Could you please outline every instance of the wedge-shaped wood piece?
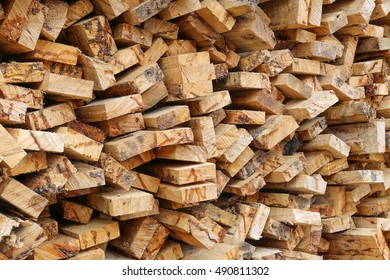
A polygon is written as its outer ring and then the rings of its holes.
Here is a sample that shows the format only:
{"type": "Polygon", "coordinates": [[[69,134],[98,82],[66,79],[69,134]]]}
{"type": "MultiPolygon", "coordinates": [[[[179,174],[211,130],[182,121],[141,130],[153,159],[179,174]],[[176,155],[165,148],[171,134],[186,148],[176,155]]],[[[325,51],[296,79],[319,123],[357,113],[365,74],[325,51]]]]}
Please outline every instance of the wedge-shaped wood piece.
{"type": "Polygon", "coordinates": [[[64,127],[60,127],[54,130],[64,142],[64,153],[70,158],[79,160],[98,161],[101,152],[103,148],[103,144],[96,141],[70,128],[64,127]]]}
{"type": "Polygon", "coordinates": [[[245,202],[249,205],[255,208],[256,208],[256,212],[254,216],[254,218],[247,236],[250,239],[254,240],[258,240],[262,237],[262,233],[269,215],[270,209],[269,207],[260,203],[254,202],[245,202]]]}
{"type": "Polygon", "coordinates": [[[54,208],[54,211],[59,212],[62,216],[63,219],[83,224],[88,224],[92,216],[93,210],[93,209],[87,206],[70,201],[66,200],[60,200],[56,208],[54,208]]]}
{"type": "Polygon", "coordinates": [[[159,178],[164,182],[165,182],[177,185],[182,185],[199,182],[201,181],[214,180],[216,179],[216,173],[215,164],[211,163],[189,164],[191,163],[159,163],[153,164],[148,166],[148,170],[152,172],[155,176],[159,178]]]}
{"type": "Polygon", "coordinates": [[[4,63],[0,65],[0,69],[5,83],[33,83],[42,82],[45,74],[45,70],[42,62],[29,62],[21,63],[14,62],[10,63],[4,63]]]}
{"type": "Polygon", "coordinates": [[[49,40],[56,40],[60,33],[67,19],[67,16],[69,5],[65,2],[58,0],[45,0],[41,2],[49,8],[48,14],[45,19],[45,23],[44,24],[41,32],[41,36],[49,40]]]}
{"type": "Polygon", "coordinates": [[[142,98],[144,109],[144,110],[148,110],[156,106],[159,102],[163,100],[166,101],[169,96],[168,94],[168,90],[163,81],[159,81],[153,86],[142,94],[142,98]]]}
{"type": "Polygon", "coordinates": [[[179,27],[175,24],[170,22],[164,21],[154,17],[151,17],[143,23],[143,28],[148,31],[152,33],[154,37],[160,37],[163,39],[169,39],[173,40],[178,38],[179,27]]]}
{"type": "Polygon", "coordinates": [[[367,122],[374,119],[376,115],[375,109],[365,102],[357,101],[350,101],[348,102],[344,102],[339,105],[334,106],[330,108],[325,112],[324,116],[326,117],[328,124],[333,125],[354,123],[367,122]]]}
{"type": "Polygon", "coordinates": [[[324,238],[330,241],[330,246],[324,257],[327,259],[348,259],[383,260],[388,260],[390,252],[382,231],[380,229],[364,228],[355,228],[357,229],[352,229],[338,233],[328,234],[324,234],[324,238]]]}
{"type": "Polygon", "coordinates": [[[49,41],[43,40],[38,40],[35,47],[33,51],[22,55],[17,56],[17,60],[28,61],[42,61],[42,60],[55,62],[72,65],[76,65],[80,51],[79,49],[75,47],[49,41]]]}
{"type": "Polygon", "coordinates": [[[334,233],[343,231],[355,228],[355,225],[353,221],[351,216],[345,215],[344,216],[322,219],[323,228],[323,232],[326,233],[334,233]]]}
{"type": "Polygon", "coordinates": [[[80,242],[80,247],[82,250],[90,248],[117,238],[120,236],[119,226],[118,222],[106,219],[100,218],[94,218],[86,225],[73,225],[75,224],[64,225],[60,227],[61,231],[66,235],[70,236],[79,240],[80,242]]]}
{"type": "Polygon", "coordinates": [[[14,233],[15,238],[19,242],[8,242],[10,243],[2,242],[0,245],[0,251],[6,258],[15,260],[20,259],[25,259],[31,252],[35,248],[41,244],[46,240],[46,237],[43,230],[37,223],[26,221],[25,224],[16,229],[14,233]]]}
{"type": "Polygon", "coordinates": [[[145,122],[145,126],[150,129],[157,129],[161,130],[173,127],[189,120],[190,118],[190,112],[187,106],[175,105],[177,106],[165,106],[161,108],[154,110],[143,115],[144,120],[145,122]]]}
{"type": "Polygon", "coordinates": [[[256,7],[258,1],[244,0],[245,1],[239,0],[221,0],[220,3],[229,13],[235,17],[243,15],[255,11],[256,7]]]}
{"type": "Polygon", "coordinates": [[[326,129],[328,125],[325,117],[315,117],[315,118],[308,120],[302,122],[297,130],[297,133],[301,139],[305,141],[314,139],[316,136],[326,129]]]}
{"type": "Polygon", "coordinates": [[[77,118],[73,109],[69,104],[65,103],[61,103],[56,105],[48,106],[43,109],[36,111],[31,112],[26,114],[26,125],[28,129],[35,130],[44,130],[58,126],[74,120],[77,118]]]}
{"type": "Polygon", "coordinates": [[[253,207],[249,205],[241,203],[235,203],[232,207],[228,207],[228,211],[232,211],[237,214],[237,218],[235,221],[235,225],[227,230],[227,235],[229,235],[242,242],[244,242],[249,232],[255,216],[257,209],[256,207],[253,207]]]}
{"type": "Polygon", "coordinates": [[[259,173],[261,172],[256,172],[249,176],[245,179],[237,179],[233,178],[227,183],[225,188],[222,190],[225,192],[235,194],[241,196],[245,196],[252,195],[259,191],[260,189],[264,187],[266,183],[265,184],[264,177],[259,173]]]}
{"type": "Polygon", "coordinates": [[[132,220],[121,223],[121,236],[117,239],[110,242],[110,245],[117,249],[121,252],[137,259],[148,260],[153,260],[160,250],[169,234],[169,230],[154,219],[149,217],[145,217],[132,220]]]}
{"type": "MultiPolygon", "coordinates": [[[[270,247],[290,250],[294,250],[303,239],[304,235],[304,232],[303,227],[299,226],[294,227],[296,228],[290,228],[291,232],[291,234],[287,234],[290,236],[286,240],[282,240],[274,239],[263,238],[256,242],[252,242],[253,244],[270,247]]],[[[275,225],[279,226],[282,224],[280,223],[273,223],[272,226],[276,226],[275,225]]]]}
{"type": "Polygon", "coordinates": [[[9,84],[0,84],[0,97],[10,101],[14,101],[24,103],[30,109],[43,109],[44,92],[40,90],[36,90],[9,84]]]}
{"type": "Polygon", "coordinates": [[[130,172],[133,176],[134,177],[132,185],[133,187],[138,189],[148,191],[146,192],[156,193],[158,190],[160,183],[161,182],[159,178],[140,173],[132,170],[130,170],[130,172]]]}
{"type": "Polygon", "coordinates": [[[271,53],[267,50],[264,50],[260,51],[255,51],[240,53],[240,60],[237,66],[237,70],[248,72],[252,71],[257,67],[261,65],[267,61],[271,57],[271,53]]]}
{"type": "Polygon", "coordinates": [[[132,94],[140,94],[144,92],[162,80],[164,76],[162,72],[157,63],[151,63],[134,68],[121,73],[117,77],[117,81],[115,85],[111,87],[107,90],[107,94],[112,95],[120,96],[132,94]]]}
{"type": "Polygon", "coordinates": [[[106,142],[104,146],[104,152],[108,153],[117,160],[122,161],[126,160],[140,153],[150,150],[154,149],[156,146],[156,136],[154,132],[150,131],[138,131],[128,135],[120,137],[110,141],[106,142]]]}
{"type": "MultiPolygon", "coordinates": [[[[72,173],[70,177],[64,186],[64,192],[58,195],[61,197],[73,197],[89,193],[93,191],[98,191],[99,187],[106,184],[105,179],[105,170],[100,168],[83,163],[79,162],[75,162],[73,167],[77,168],[77,171],[72,173]]],[[[110,168],[106,171],[109,172],[110,168]]]]}
{"type": "Polygon", "coordinates": [[[325,111],[331,107],[338,102],[338,98],[333,91],[322,91],[318,92],[313,92],[312,96],[306,100],[298,101],[293,100],[286,102],[284,110],[284,114],[288,115],[293,116],[296,121],[300,122],[307,119],[312,119],[325,111]]]}
{"type": "Polygon", "coordinates": [[[26,22],[21,31],[19,38],[15,41],[13,40],[6,42],[2,42],[2,48],[3,52],[12,54],[25,53],[31,51],[33,51],[39,38],[48,10],[48,7],[44,5],[38,1],[32,1],[32,3],[30,4],[26,22]]]}
{"type": "Polygon", "coordinates": [[[91,122],[95,122],[108,120],[131,113],[139,111],[143,109],[142,97],[138,94],[126,96],[93,101],[85,106],[82,106],[76,109],[76,113],[79,120],[87,123],[91,122]]]}
{"type": "Polygon", "coordinates": [[[335,46],[325,42],[315,41],[314,42],[302,43],[297,44],[293,47],[291,51],[294,56],[295,57],[306,58],[310,58],[315,60],[324,61],[332,61],[337,58],[336,57],[336,48],[335,46]]]}
{"type": "Polygon", "coordinates": [[[114,217],[116,216],[132,214],[144,211],[152,210],[151,209],[154,203],[153,195],[139,190],[133,189],[127,190],[121,190],[105,191],[97,193],[93,193],[88,195],[88,205],[93,208],[99,211],[114,217]]]}
{"type": "Polygon", "coordinates": [[[81,19],[93,11],[94,7],[92,3],[88,0],[78,0],[73,2],[69,5],[68,12],[66,16],[66,21],[63,28],[67,28],[81,19]]]}
{"type": "Polygon", "coordinates": [[[75,78],[67,76],[60,75],[46,72],[44,81],[40,84],[38,88],[46,92],[48,96],[59,97],[70,99],[93,99],[93,91],[94,85],[93,81],[75,78]]]}
{"type": "Polygon", "coordinates": [[[267,114],[276,115],[281,115],[284,109],[284,105],[269,94],[268,90],[247,90],[249,91],[244,91],[230,92],[233,105],[236,107],[245,109],[258,110],[266,112],[267,114]]]}
{"type": "Polygon", "coordinates": [[[183,204],[200,202],[203,201],[213,200],[217,198],[217,192],[215,183],[201,182],[203,183],[194,183],[182,186],[179,186],[166,183],[160,183],[158,191],[155,195],[160,198],[179,203],[183,204]]]}
{"type": "Polygon", "coordinates": [[[230,177],[234,177],[253,157],[254,156],[254,152],[248,147],[246,147],[242,153],[232,162],[231,163],[227,162],[217,162],[217,167],[227,175],[230,177]]]}
{"type": "Polygon", "coordinates": [[[113,37],[111,31],[108,21],[104,16],[97,16],[84,20],[72,25],[71,27],[67,28],[67,37],[70,43],[77,46],[84,53],[89,56],[97,58],[104,61],[108,61],[113,54],[117,51],[117,48],[113,37]]]}
{"type": "Polygon", "coordinates": [[[56,260],[67,259],[72,257],[79,253],[80,249],[80,244],[79,240],[62,234],[56,239],[52,240],[43,242],[42,244],[35,248],[31,259],[36,260],[56,260]]]}
{"type": "Polygon", "coordinates": [[[265,177],[266,182],[269,183],[279,183],[288,182],[297,175],[306,167],[307,163],[306,156],[302,153],[295,153],[294,155],[284,157],[286,158],[286,159],[284,163],[279,167],[265,177]]]}
{"type": "Polygon", "coordinates": [[[194,40],[199,47],[203,47],[216,44],[217,40],[223,40],[223,36],[218,33],[208,24],[201,18],[195,13],[191,13],[184,16],[179,19],[176,23],[179,27],[179,34],[184,38],[190,39],[194,40]]]}
{"type": "Polygon", "coordinates": [[[377,216],[383,213],[390,211],[390,196],[383,196],[385,197],[371,198],[363,198],[357,206],[358,214],[365,216],[377,216]]]}
{"type": "Polygon", "coordinates": [[[269,217],[281,222],[291,225],[321,225],[321,221],[320,214],[314,212],[295,209],[271,207],[269,217]]]}
{"type": "Polygon", "coordinates": [[[128,133],[137,131],[141,130],[145,128],[144,120],[141,113],[136,113],[132,114],[129,114],[121,116],[108,120],[95,123],[93,124],[106,133],[109,137],[114,137],[128,133]]]}
{"type": "Polygon", "coordinates": [[[228,13],[222,5],[218,1],[214,0],[201,1],[201,9],[197,10],[196,13],[212,27],[216,31],[219,33],[223,33],[228,31],[232,29],[236,21],[232,15],[228,13]]]}
{"type": "Polygon", "coordinates": [[[105,180],[108,184],[114,187],[129,190],[134,183],[135,178],[131,172],[126,169],[123,165],[118,162],[112,157],[102,152],[98,161],[96,165],[104,170],[104,174],[105,180]]]}
{"type": "Polygon", "coordinates": [[[254,51],[274,48],[276,41],[275,37],[272,30],[270,29],[256,13],[250,13],[237,20],[235,24],[232,29],[228,32],[224,34],[225,38],[237,46],[238,50],[243,52],[248,51],[254,51]]]}
{"type": "MultiPolygon", "coordinates": [[[[239,136],[238,137],[236,141],[231,145],[226,150],[218,159],[219,162],[223,163],[230,162],[228,163],[233,163],[244,151],[251,142],[253,139],[251,135],[244,129],[238,129],[239,136]]],[[[217,142],[217,146],[221,146],[218,142],[223,140],[218,137],[217,142]]]]}
{"type": "Polygon", "coordinates": [[[180,0],[172,3],[166,8],[158,14],[158,17],[165,21],[166,21],[185,15],[195,11],[201,8],[201,5],[199,0],[180,0]]]}
{"type": "Polygon", "coordinates": [[[373,52],[386,51],[390,50],[389,44],[390,42],[390,38],[377,38],[373,37],[375,38],[369,38],[360,40],[358,46],[356,50],[356,54],[373,52]]]}
{"type": "Polygon", "coordinates": [[[117,216],[115,218],[120,221],[125,221],[139,218],[146,217],[147,217],[158,214],[159,212],[159,201],[156,199],[155,199],[153,204],[151,210],[143,211],[132,214],[117,216]]]}
{"type": "Polygon", "coordinates": [[[343,1],[339,2],[329,5],[325,6],[324,12],[335,12],[341,10],[345,12],[347,16],[348,20],[348,25],[364,24],[368,23],[371,15],[375,7],[374,1],[368,0],[353,1],[355,2],[343,1]]]}
{"type": "Polygon", "coordinates": [[[321,77],[319,79],[322,87],[327,90],[333,90],[334,92],[341,101],[349,101],[349,100],[362,98],[365,96],[361,96],[355,89],[344,82],[340,78],[335,75],[331,75],[327,76],[321,77]]]}
{"type": "MultiPolygon", "coordinates": [[[[110,87],[114,85],[116,81],[114,75],[113,66],[110,64],[95,58],[90,57],[85,55],[81,55],[79,61],[81,65],[83,72],[83,78],[93,82],[93,90],[105,90],[110,87]]],[[[117,62],[114,58],[114,63],[117,62]]]]}
{"type": "Polygon", "coordinates": [[[306,151],[305,156],[307,160],[307,164],[303,171],[306,175],[311,175],[321,168],[325,165],[333,160],[333,157],[331,153],[326,151],[318,151],[316,152],[307,152],[306,151]]]}
{"type": "Polygon", "coordinates": [[[174,145],[183,144],[188,144],[193,142],[193,134],[191,129],[187,127],[181,127],[183,128],[178,127],[180,128],[176,128],[165,130],[154,131],[154,132],[156,139],[156,146],[157,148],[174,145]]]}
{"type": "Polygon", "coordinates": [[[27,154],[17,165],[12,168],[4,168],[2,169],[3,173],[7,176],[16,176],[22,174],[30,173],[39,171],[47,168],[48,167],[46,157],[46,153],[44,152],[30,152],[32,153],[27,153],[27,154]]]}
{"type": "Polygon", "coordinates": [[[75,166],[65,157],[60,155],[56,155],[48,154],[47,157],[48,168],[36,173],[32,174],[26,179],[24,179],[22,183],[39,194],[47,198],[52,202],[56,195],[60,193],[65,191],[65,185],[69,179],[77,170],[75,166]]]}
{"type": "MultiPolygon", "coordinates": [[[[0,37],[1,41],[11,41],[15,42],[21,35],[23,28],[28,20],[29,7],[33,1],[30,0],[26,1],[16,0],[18,1],[13,1],[8,4],[3,11],[2,22],[0,26],[0,37]]],[[[3,5],[6,3],[2,3],[3,5]]]]}
{"type": "Polygon", "coordinates": [[[273,151],[268,152],[261,150],[255,150],[255,156],[237,173],[237,178],[242,179],[246,179],[253,174],[257,172],[262,176],[266,176],[280,166],[285,162],[285,158],[283,156],[281,152],[273,151]]]}
{"type": "Polygon", "coordinates": [[[13,128],[8,128],[7,130],[17,141],[21,146],[24,150],[41,151],[52,152],[56,153],[60,153],[64,152],[64,142],[58,134],[50,132],[38,131],[28,130],[13,128]]]}
{"type": "Polygon", "coordinates": [[[308,99],[312,94],[312,93],[309,87],[304,83],[293,75],[291,74],[285,73],[279,75],[271,80],[272,84],[282,91],[285,96],[290,99],[308,99]]]}
{"type": "Polygon", "coordinates": [[[0,126],[0,137],[2,140],[2,144],[0,147],[0,162],[2,166],[7,166],[5,167],[13,168],[17,166],[23,159],[27,154],[26,153],[21,146],[13,136],[1,125],[0,126]]]}
{"type": "Polygon", "coordinates": [[[91,1],[97,12],[99,12],[103,14],[107,17],[108,20],[111,20],[117,17],[126,11],[130,8],[131,8],[131,2],[127,3],[125,0],[125,2],[118,0],[105,0],[99,1],[95,0],[91,0],[91,1]]]}
{"type": "Polygon", "coordinates": [[[350,151],[352,155],[357,155],[375,153],[383,153],[385,150],[385,125],[383,121],[378,120],[371,123],[347,124],[349,125],[335,126],[331,127],[326,130],[327,133],[331,133],[338,137],[346,143],[351,147],[350,151]]]}
{"type": "Polygon", "coordinates": [[[44,208],[48,204],[48,200],[34,192],[24,185],[14,179],[11,178],[4,181],[0,184],[0,199],[7,202],[15,207],[22,212],[32,217],[36,218],[40,215],[44,208]]]}
{"type": "Polygon", "coordinates": [[[155,150],[155,154],[156,158],[165,159],[169,159],[183,161],[197,162],[201,163],[207,161],[208,155],[206,148],[200,146],[190,145],[175,145],[171,146],[165,147],[155,150]]]}
{"type": "Polygon", "coordinates": [[[267,118],[265,124],[259,127],[255,128],[247,129],[254,139],[253,143],[256,148],[261,149],[271,149],[289,135],[294,132],[299,127],[293,117],[289,116],[284,116],[271,116],[267,118]]]}
{"type": "Polygon", "coordinates": [[[269,79],[267,75],[261,73],[247,72],[243,72],[230,72],[227,80],[217,81],[216,85],[216,89],[223,90],[237,90],[258,89],[270,89],[270,84],[269,79]]]}
{"type": "Polygon", "coordinates": [[[308,26],[309,4],[301,0],[297,1],[289,0],[279,0],[274,3],[266,3],[262,8],[269,18],[270,18],[271,22],[270,26],[274,31],[278,30],[293,29],[308,26]]]}
{"type": "Polygon", "coordinates": [[[177,239],[191,245],[202,248],[210,249],[216,244],[222,241],[220,236],[219,236],[213,231],[213,227],[208,226],[193,216],[188,214],[165,209],[160,209],[160,214],[153,217],[161,223],[165,225],[171,232],[171,236],[175,239],[177,239]]]}
{"type": "Polygon", "coordinates": [[[167,239],[155,258],[155,260],[178,260],[183,258],[184,256],[180,243],[167,239]]]}
{"type": "Polygon", "coordinates": [[[271,77],[273,77],[277,75],[281,72],[286,68],[290,66],[294,61],[293,55],[291,54],[290,50],[284,49],[286,50],[281,50],[271,51],[270,53],[270,57],[263,63],[257,67],[256,66],[255,71],[262,72],[267,74],[271,77]]]}
{"type": "Polygon", "coordinates": [[[236,215],[222,209],[210,203],[202,203],[198,206],[197,206],[190,208],[190,212],[197,212],[202,213],[210,218],[219,224],[231,227],[234,226],[234,222],[236,219],[236,215]]]}
{"type": "Polygon", "coordinates": [[[323,176],[328,176],[336,173],[340,171],[348,168],[348,162],[346,157],[340,159],[334,160],[328,163],[318,170],[317,173],[323,176]]]}
{"type": "Polygon", "coordinates": [[[158,63],[163,71],[170,69],[178,68],[183,67],[197,66],[206,65],[210,64],[210,56],[208,52],[202,51],[200,52],[193,52],[181,54],[167,56],[160,59],[158,63]]]}
{"type": "Polygon", "coordinates": [[[194,145],[202,146],[206,149],[208,154],[208,158],[214,157],[216,150],[216,138],[214,126],[212,117],[193,117],[188,121],[189,126],[192,130],[194,135],[194,145]]]}
{"type": "Polygon", "coordinates": [[[332,134],[321,134],[309,142],[304,145],[301,149],[303,150],[301,151],[326,151],[330,152],[333,156],[335,158],[340,158],[347,157],[349,154],[351,147],[345,142],[339,138],[332,134]]]}
{"type": "Polygon", "coordinates": [[[265,188],[268,190],[281,191],[294,193],[309,194],[325,194],[327,183],[320,175],[308,176],[310,175],[299,175],[286,183],[278,183],[280,184],[271,183],[267,184],[265,188]]]}
{"type": "Polygon", "coordinates": [[[152,44],[153,34],[148,31],[132,25],[125,23],[116,25],[113,29],[113,38],[118,45],[129,46],[139,44],[143,47],[151,47],[152,44]]]}
{"type": "Polygon", "coordinates": [[[124,161],[120,161],[120,164],[124,166],[126,169],[131,170],[139,166],[148,162],[149,162],[156,158],[155,157],[153,150],[150,150],[139,154],[124,161]]]}
{"type": "Polygon", "coordinates": [[[226,90],[222,90],[224,91],[217,91],[210,95],[193,99],[190,101],[185,101],[184,104],[189,106],[190,111],[191,115],[202,115],[213,112],[230,104],[231,102],[230,96],[228,91],[226,90]]]}
{"type": "Polygon", "coordinates": [[[0,99],[0,105],[2,112],[0,115],[0,123],[3,124],[24,124],[25,122],[26,115],[27,111],[27,106],[25,103],[3,99],[0,99]]]}
{"type": "MultiPolygon", "coordinates": [[[[120,49],[111,57],[111,59],[107,62],[111,65],[111,70],[115,76],[117,74],[139,63],[139,59],[132,47],[128,47],[120,49]]],[[[112,86],[112,84],[109,85],[112,86]]]]}
{"type": "Polygon", "coordinates": [[[287,67],[284,70],[284,72],[293,74],[302,75],[320,75],[321,73],[321,62],[313,60],[306,59],[300,58],[293,58],[293,62],[287,67]]]}
{"type": "Polygon", "coordinates": [[[350,171],[341,171],[331,176],[326,178],[328,184],[344,185],[363,184],[369,183],[367,184],[383,183],[384,179],[383,170],[352,170],[350,171]]]}

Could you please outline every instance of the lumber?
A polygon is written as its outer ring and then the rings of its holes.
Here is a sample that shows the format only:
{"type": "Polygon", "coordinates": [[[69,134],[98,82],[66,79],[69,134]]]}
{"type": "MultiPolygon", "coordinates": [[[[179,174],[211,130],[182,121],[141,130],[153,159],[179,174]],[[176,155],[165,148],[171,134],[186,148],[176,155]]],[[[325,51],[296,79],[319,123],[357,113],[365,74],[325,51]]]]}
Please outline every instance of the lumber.
{"type": "Polygon", "coordinates": [[[46,241],[41,244],[34,249],[34,254],[30,257],[34,260],[54,260],[67,259],[73,257],[80,252],[80,245],[79,240],[71,237],[60,234],[58,238],[53,240],[46,241]]]}
{"type": "Polygon", "coordinates": [[[140,218],[124,222],[121,225],[121,237],[110,242],[110,245],[122,252],[137,259],[152,260],[156,257],[169,234],[169,230],[160,223],[154,219],[149,217],[140,218]]]}
{"type": "Polygon", "coordinates": [[[64,234],[77,239],[80,243],[80,249],[84,250],[109,241],[118,238],[120,235],[118,222],[113,221],[101,218],[94,218],[86,225],[68,224],[70,225],[63,225],[59,228],[64,234]]]}
{"type": "Polygon", "coordinates": [[[9,203],[21,211],[35,218],[37,218],[43,210],[44,207],[48,204],[48,200],[32,191],[30,189],[14,179],[8,179],[2,182],[0,186],[0,199],[9,203]]]}

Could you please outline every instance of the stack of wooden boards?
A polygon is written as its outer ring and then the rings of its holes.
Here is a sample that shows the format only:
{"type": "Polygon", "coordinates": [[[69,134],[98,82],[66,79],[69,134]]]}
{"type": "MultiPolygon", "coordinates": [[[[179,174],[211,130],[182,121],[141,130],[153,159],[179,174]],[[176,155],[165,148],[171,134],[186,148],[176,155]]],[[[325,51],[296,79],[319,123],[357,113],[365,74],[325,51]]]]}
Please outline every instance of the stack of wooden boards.
{"type": "Polygon", "coordinates": [[[135,259],[389,259],[390,226],[390,99],[388,95],[390,80],[390,0],[79,0],[68,2],[57,0],[7,0],[0,3],[0,46],[3,62],[0,66],[0,259],[105,259],[106,248],[135,259]]]}

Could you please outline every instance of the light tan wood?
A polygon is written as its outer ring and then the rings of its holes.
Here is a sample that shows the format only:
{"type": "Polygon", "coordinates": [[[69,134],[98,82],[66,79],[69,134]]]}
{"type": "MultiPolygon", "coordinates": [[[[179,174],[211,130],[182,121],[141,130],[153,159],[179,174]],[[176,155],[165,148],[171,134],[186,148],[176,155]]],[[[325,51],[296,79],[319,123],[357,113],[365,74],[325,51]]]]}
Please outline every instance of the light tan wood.
{"type": "Polygon", "coordinates": [[[143,109],[142,97],[138,94],[126,96],[93,101],[86,105],[80,107],[76,109],[76,113],[78,120],[88,123],[108,120],[131,113],[139,111],[143,109]]]}
{"type": "Polygon", "coordinates": [[[183,258],[184,256],[182,249],[180,244],[174,241],[168,239],[164,244],[158,253],[155,258],[155,260],[178,260],[183,258]]]}
{"type": "Polygon", "coordinates": [[[158,36],[164,39],[169,39],[173,40],[178,38],[178,35],[179,29],[177,25],[169,22],[168,21],[164,21],[154,17],[152,17],[145,21],[143,25],[143,28],[148,31],[152,33],[154,36],[158,36]]]}
{"type": "Polygon", "coordinates": [[[83,53],[89,56],[97,58],[104,61],[108,61],[113,54],[117,51],[117,47],[114,40],[108,21],[104,16],[96,16],[91,18],[80,21],[74,24],[66,30],[67,39],[74,45],[78,47],[83,53]]]}
{"type": "Polygon", "coordinates": [[[31,259],[36,260],[54,260],[67,259],[72,257],[79,253],[80,249],[80,245],[79,240],[71,237],[67,236],[61,234],[57,239],[44,242],[35,248],[31,259]]]}
{"type": "Polygon", "coordinates": [[[41,36],[49,40],[56,40],[60,33],[67,19],[67,16],[69,5],[65,2],[58,0],[42,0],[42,4],[46,5],[49,9],[41,32],[41,36]]]}
{"type": "Polygon", "coordinates": [[[9,203],[24,213],[35,218],[37,218],[43,210],[46,205],[48,204],[48,200],[32,191],[30,189],[14,179],[7,179],[1,183],[0,188],[0,199],[9,203]]]}
{"type": "Polygon", "coordinates": [[[177,239],[191,245],[202,248],[210,249],[216,244],[220,242],[221,240],[212,230],[193,216],[188,214],[165,209],[160,209],[160,214],[154,216],[155,219],[166,226],[171,232],[171,236],[175,239],[177,239]]]}
{"type": "Polygon", "coordinates": [[[27,154],[13,136],[1,125],[0,126],[0,133],[3,145],[1,145],[0,152],[0,157],[1,161],[0,162],[2,166],[6,166],[10,168],[13,168],[17,166],[27,154]]]}
{"type": "Polygon", "coordinates": [[[304,151],[326,151],[330,152],[333,156],[335,158],[340,158],[347,157],[349,154],[351,148],[350,147],[347,143],[343,141],[339,138],[332,134],[320,134],[315,138],[302,147],[303,152],[304,151]]]}
{"type": "Polygon", "coordinates": [[[7,176],[16,176],[22,174],[30,173],[39,171],[47,168],[48,167],[46,157],[46,153],[44,152],[30,152],[32,153],[27,153],[27,154],[17,165],[12,168],[7,168],[7,167],[2,169],[3,173],[7,176]]]}
{"type": "Polygon", "coordinates": [[[190,118],[190,112],[188,106],[183,106],[177,105],[179,106],[167,106],[154,110],[143,115],[144,120],[146,128],[151,129],[157,129],[161,130],[173,127],[189,120],[190,118]]]}
{"type": "Polygon", "coordinates": [[[261,149],[271,149],[289,135],[294,132],[299,127],[293,117],[289,116],[271,116],[266,119],[265,124],[257,128],[249,129],[248,131],[254,139],[253,143],[256,148],[261,149]]]}
{"type": "Polygon", "coordinates": [[[61,103],[56,105],[48,106],[40,110],[34,111],[26,114],[26,125],[28,129],[35,130],[44,130],[58,126],[77,119],[73,109],[69,104],[65,103],[61,103]]]}
{"type": "Polygon", "coordinates": [[[285,162],[279,167],[265,177],[266,182],[269,183],[279,183],[288,182],[292,179],[306,167],[307,163],[306,156],[302,153],[297,153],[290,156],[286,156],[285,158],[285,162]]]}
{"type": "Polygon", "coordinates": [[[101,218],[94,218],[86,225],[64,225],[60,227],[60,230],[66,235],[70,236],[79,240],[81,249],[85,249],[90,248],[117,238],[120,236],[119,227],[118,222],[113,221],[101,218]]]}
{"type": "Polygon", "coordinates": [[[63,28],[67,28],[93,11],[94,7],[92,3],[88,0],[77,0],[69,4],[68,12],[66,16],[66,21],[63,28]]]}
{"type": "Polygon", "coordinates": [[[64,152],[64,142],[62,138],[58,134],[50,132],[42,131],[36,131],[28,130],[13,128],[8,128],[7,131],[13,136],[23,149],[33,151],[42,151],[49,152],[60,153],[64,152]]]}
{"type": "Polygon", "coordinates": [[[3,124],[24,124],[25,122],[26,115],[27,111],[27,105],[24,103],[15,101],[11,101],[4,99],[0,99],[0,105],[3,111],[8,113],[4,113],[0,115],[0,123],[3,124]]]}
{"type": "Polygon", "coordinates": [[[169,230],[154,219],[149,217],[144,218],[140,218],[128,221],[121,224],[121,236],[117,239],[110,242],[110,245],[127,255],[134,257],[137,259],[148,260],[153,260],[159,252],[169,234],[169,230]]]}
{"type": "Polygon", "coordinates": [[[11,101],[11,100],[19,102],[25,103],[28,109],[43,109],[44,92],[40,90],[36,90],[9,84],[0,84],[0,97],[11,101]]]}

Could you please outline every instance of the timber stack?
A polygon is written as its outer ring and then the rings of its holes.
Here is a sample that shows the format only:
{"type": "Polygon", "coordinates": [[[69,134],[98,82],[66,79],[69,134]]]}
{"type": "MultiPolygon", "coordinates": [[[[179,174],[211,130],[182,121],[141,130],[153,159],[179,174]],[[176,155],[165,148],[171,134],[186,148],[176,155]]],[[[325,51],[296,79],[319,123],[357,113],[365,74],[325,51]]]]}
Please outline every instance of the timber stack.
{"type": "Polygon", "coordinates": [[[185,259],[390,259],[390,221],[390,0],[175,0],[8,0],[1,1],[0,14],[0,168],[0,259],[106,259],[116,252],[123,258],[150,260],[185,259]]]}

